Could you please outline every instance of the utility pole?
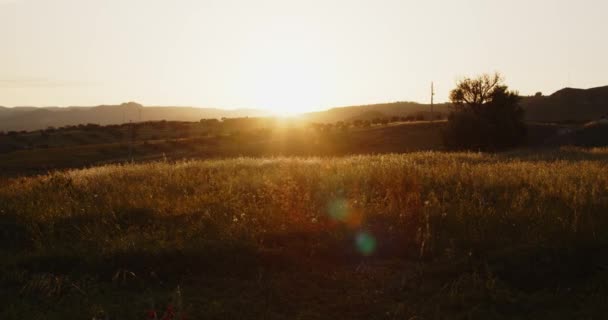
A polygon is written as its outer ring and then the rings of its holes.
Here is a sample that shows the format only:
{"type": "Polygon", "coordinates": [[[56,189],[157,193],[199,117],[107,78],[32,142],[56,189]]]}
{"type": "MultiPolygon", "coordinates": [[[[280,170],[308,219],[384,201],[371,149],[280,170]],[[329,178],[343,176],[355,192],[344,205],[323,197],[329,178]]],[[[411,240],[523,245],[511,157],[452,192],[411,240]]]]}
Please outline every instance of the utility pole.
{"type": "Polygon", "coordinates": [[[431,122],[434,122],[435,118],[434,111],[434,94],[435,96],[434,87],[434,82],[431,82],[431,122]]]}
{"type": "Polygon", "coordinates": [[[129,125],[130,132],[129,133],[129,156],[130,162],[133,162],[133,158],[134,140],[134,131],[133,124],[132,120],[130,120],[129,125]]]}

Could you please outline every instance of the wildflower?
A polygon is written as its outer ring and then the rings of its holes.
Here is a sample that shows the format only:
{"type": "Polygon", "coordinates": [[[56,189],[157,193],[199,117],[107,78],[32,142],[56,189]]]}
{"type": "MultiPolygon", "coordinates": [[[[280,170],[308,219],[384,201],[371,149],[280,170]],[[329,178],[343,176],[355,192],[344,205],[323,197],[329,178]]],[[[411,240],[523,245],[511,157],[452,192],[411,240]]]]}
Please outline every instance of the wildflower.
{"type": "Polygon", "coordinates": [[[162,320],[173,320],[175,316],[175,311],[173,305],[169,304],[167,307],[167,309],[164,314],[162,318],[162,320]]]}

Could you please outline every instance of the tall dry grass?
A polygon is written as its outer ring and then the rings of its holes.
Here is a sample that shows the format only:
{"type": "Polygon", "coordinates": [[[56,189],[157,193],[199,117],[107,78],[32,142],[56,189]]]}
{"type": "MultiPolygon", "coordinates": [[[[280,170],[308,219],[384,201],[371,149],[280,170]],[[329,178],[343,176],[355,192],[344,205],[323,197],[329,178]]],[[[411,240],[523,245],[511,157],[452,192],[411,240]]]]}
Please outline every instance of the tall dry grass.
{"type": "Polygon", "coordinates": [[[282,318],[444,318],[448,319],[573,318],[599,318],[606,313],[604,300],[608,287],[604,271],[608,261],[603,253],[608,242],[608,149],[568,149],[541,153],[519,152],[496,155],[469,153],[422,153],[334,158],[245,158],[225,160],[115,165],[0,181],[0,319],[122,318],[138,320],[167,306],[176,287],[184,287],[184,313],[205,319],[282,318]]]}
{"type": "MultiPolygon", "coordinates": [[[[3,241],[5,250],[47,254],[54,251],[82,256],[101,256],[140,250],[198,250],[230,244],[261,249],[294,247],[302,254],[330,253],[336,255],[357,255],[356,237],[364,232],[375,240],[373,254],[435,257],[486,252],[509,246],[536,246],[575,241],[604,241],[608,235],[608,162],[602,159],[584,160],[569,160],[568,155],[546,159],[529,154],[524,157],[465,153],[452,154],[430,152],[402,155],[357,156],[342,158],[243,158],[227,160],[116,165],[54,173],[38,177],[13,179],[0,186],[0,218],[7,229],[3,241]]],[[[603,156],[608,150],[596,149],[581,152],[603,156]]]]}

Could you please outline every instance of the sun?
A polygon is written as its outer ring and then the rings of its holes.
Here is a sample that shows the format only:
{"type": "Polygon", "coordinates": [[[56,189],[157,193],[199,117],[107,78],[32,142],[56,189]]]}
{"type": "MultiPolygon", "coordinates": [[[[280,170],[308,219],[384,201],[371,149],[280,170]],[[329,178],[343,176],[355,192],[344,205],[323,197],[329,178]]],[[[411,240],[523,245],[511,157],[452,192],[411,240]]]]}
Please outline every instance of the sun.
{"type": "Polygon", "coordinates": [[[266,34],[266,38],[258,39],[248,47],[248,54],[243,56],[239,64],[241,80],[240,92],[246,93],[251,105],[267,110],[278,116],[292,116],[303,113],[319,110],[332,100],[332,79],[336,79],[335,72],[335,64],[332,60],[330,52],[314,39],[306,41],[296,37],[277,26],[266,34]]]}
{"type": "Polygon", "coordinates": [[[265,109],[278,116],[292,116],[317,109],[323,104],[327,95],[322,84],[322,74],[318,73],[307,63],[289,62],[278,62],[266,64],[263,66],[264,72],[260,72],[258,77],[253,87],[255,103],[265,109]]]}

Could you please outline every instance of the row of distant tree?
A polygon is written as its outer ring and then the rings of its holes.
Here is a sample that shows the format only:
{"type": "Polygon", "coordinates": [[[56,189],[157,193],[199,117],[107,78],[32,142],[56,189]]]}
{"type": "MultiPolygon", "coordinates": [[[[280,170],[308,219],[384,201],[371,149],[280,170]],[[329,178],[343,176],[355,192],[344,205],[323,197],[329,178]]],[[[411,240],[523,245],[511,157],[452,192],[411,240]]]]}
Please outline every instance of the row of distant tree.
{"type": "MultiPolygon", "coordinates": [[[[0,136],[13,136],[29,134],[38,132],[42,136],[47,136],[54,133],[59,133],[67,131],[80,131],[84,132],[101,131],[109,132],[112,131],[123,131],[127,128],[136,131],[146,128],[159,131],[169,129],[179,132],[184,132],[189,130],[194,124],[190,122],[174,121],[162,121],[139,122],[114,125],[107,125],[103,126],[93,123],[74,125],[67,125],[60,127],[50,126],[46,129],[31,132],[25,131],[0,131],[0,136]]],[[[259,129],[270,129],[278,127],[291,127],[302,126],[306,122],[297,118],[291,119],[287,119],[267,117],[244,117],[242,118],[200,119],[199,124],[200,128],[211,133],[239,131],[247,131],[259,129]]],[[[309,127],[323,131],[335,129],[345,130],[349,128],[363,128],[380,125],[385,125],[397,122],[407,122],[431,120],[429,115],[419,113],[403,116],[378,117],[371,119],[360,119],[349,121],[339,121],[335,123],[311,123],[309,127]]],[[[443,114],[435,114],[435,120],[445,118],[443,114]]]]}
{"type": "MultiPolygon", "coordinates": [[[[347,130],[351,128],[368,128],[374,126],[382,126],[387,125],[393,123],[412,122],[419,121],[424,121],[431,120],[421,114],[419,115],[413,115],[402,117],[397,116],[380,118],[376,118],[369,120],[363,120],[359,119],[352,121],[339,121],[335,123],[312,123],[308,126],[315,130],[320,131],[343,130],[347,130]]],[[[443,115],[439,114],[435,116],[435,120],[440,120],[445,119],[443,115]]]]}

